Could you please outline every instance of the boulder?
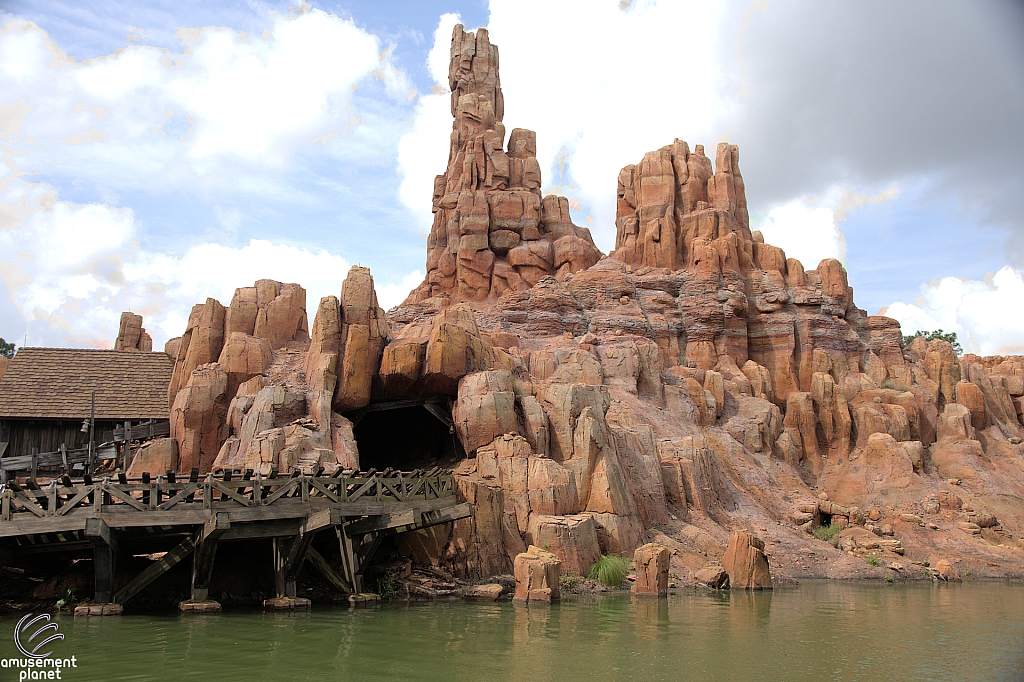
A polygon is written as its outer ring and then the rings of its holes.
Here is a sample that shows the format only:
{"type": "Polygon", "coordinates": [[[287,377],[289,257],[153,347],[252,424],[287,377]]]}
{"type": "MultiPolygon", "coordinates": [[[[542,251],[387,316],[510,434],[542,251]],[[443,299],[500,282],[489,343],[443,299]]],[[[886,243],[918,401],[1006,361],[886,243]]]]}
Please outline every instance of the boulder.
{"type": "Polygon", "coordinates": [[[634,553],[634,567],[636,571],[636,579],[631,588],[631,592],[639,596],[650,596],[663,597],[667,596],[669,566],[672,552],[666,547],[656,543],[648,543],[636,549],[634,553]]]}
{"type": "Polygon", "coordinates": [[[197,467],[202,475],[210,471],[224,441],[228,435],[226,420],[229,399],[227,395],[228,375],[216,362],[197,367],[190,376],[188,382],[176,395],[170,414],[170,436],[177,442],[179,459],[178,464],[179,470],[187,472],[197,467]]]}
{"type": "Polygon", "coordinates": [[[525,552],[517,555],[514,562],[514,575],[516,582],[514,600],[522,602],[529,601],[537,601],[548,602],[560,600],[559,584],[561,569],[561,563],[557,556],[531,544],[525,552]]]}
{"type": "Polygon", "coordinates": [[[463,589],[463,597],[468,600],[475,601],[495,601],[501,596],[503,589],[502,584],[492,583],[487,584],[475,585],[468,586],[463,589]]]}
{"type": "Polygon", "coordinates": [[[472,453],[482,446],[505,434],[517,434],[517,421],[515,409],[515,395],[509,373],[504,370],[477,372],[466,376],[459,383],[459,396],[456,403],[453,416],[456,430],[465,452],[472,453]]]}
{"type": "Polygon", "coordinates": [[[263,374],[270,365],[272,358],[271,344],[267,339],[259,338],[239,332],[232,332],[223,345],[221,353],[217,362],[226,373],[228,378],[226,394],[229,398],[234,397],[239,385],[256,376],[263,374]]]}
{"type": "Polygon", "coordinates": [[[728,546],[722,561],[723,567],[728,574],[731,587],[742,589],[772,589],[772,582],[768,560],[764,552],[764,542],[747,531],[731,531],[728,546]]]}
{"type": "Polygon", "coordinates": [[[935,570],[937,571],[939,579],[949,582],[961,582],[961,577],[955,566],[951,562],[946,559],[941,559],[935,563],[935,570]]]}
{"type": "Polygon", "coordinates": [[[580,575],[585,575],[590,566],[600,558],[601,554],[595,523],[591,517],[586,515],[566,516],[551,516],[539,514],[531,514],[529,518],[529,528],[526,538],[530,545],[542,546],[559,558],[562,568],[565,572],[580,575]]]}
{"type": "Polygon", "coordinates": [[[139,477],[143,472],[147,472],[153,476],[163,475],[166,471],[178,471],[178,451],[177,442],[172,438],[161,438],[148,441],[141,446],[135,455],[127,472],[128,477],[139,477]]]}
{"type": "Polygon", "coordinates": [[[209,297],[204,304],[193,305],[185,331],[179,343],[168,391],[169,405],[173,406],[177,392],[188,383],[193,371],[201,365],[217,362],[220,355],[224,339],[225,308],[217,301],[209,297]]]}
{"type": "Polygon", "coordinates": [[[728,589],[730,585],[729,575],[722,566],[714,565],[703,567],[693,575],[696,581],[714,589],[728,589]]]}

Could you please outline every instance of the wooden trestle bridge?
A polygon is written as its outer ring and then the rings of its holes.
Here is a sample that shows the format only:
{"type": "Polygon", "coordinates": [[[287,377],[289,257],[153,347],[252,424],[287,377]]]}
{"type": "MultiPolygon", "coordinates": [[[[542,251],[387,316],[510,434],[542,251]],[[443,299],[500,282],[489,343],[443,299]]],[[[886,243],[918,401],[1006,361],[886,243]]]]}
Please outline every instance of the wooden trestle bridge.
{"type": "Polygon", "coordinates": [[[73,553],[92,552],[95,580],[94,603],[124,604],[180,561],[192,557],[191,602],[207,602],[218,543],[263,538],[272,540],[277,597],[295,597],[297,573],[304,564],[320,573],[338,592],[361,592],[363,573],[382,539],[389,534],[422,528],[470,516],[470,505],[457,502],[454,475],[438,468],[429,471],[337,472],[334,476],[294,474],[287,478],[254,476],[251,470],[234,479],[231,472],[200,477],[197,470],[177,478],[173,472],[154,477],[128,478],[123,474],[97,481],[88,476],[73,480],[66,475],[41,486],[32,479],[20,485],[12,479],[0,487],[0,556],[10,559],[41,552],[73,553]],[[168,550],[162,557],[115,591],[114,579],[119,546],[159,539],[168,550]],[[310,545],[314,535],[328,530],[336,534],[342,559],[338,570],[310,545]]]}

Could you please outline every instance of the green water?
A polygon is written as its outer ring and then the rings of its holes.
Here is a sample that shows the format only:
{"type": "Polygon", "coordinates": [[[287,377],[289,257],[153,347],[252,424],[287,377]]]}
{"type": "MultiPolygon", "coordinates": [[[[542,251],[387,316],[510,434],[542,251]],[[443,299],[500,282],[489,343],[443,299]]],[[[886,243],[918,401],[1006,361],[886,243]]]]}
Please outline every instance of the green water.
{"type": "MultiPolygon", "coordinates": [[[[888,585],[813,582],[765,593],[681,593],[664,600],[632,600],[626,595],[568,598],[559,605],[522,607],[507,603],[397,603],[374,609],[316,608],[306,615],[238,612],[201,616],[154,615],[80,619],[62,616],[57,620],[67,639],[54,645],[55,655],[75,655],[80,667],[63,673],[66,680],[442,680],[528,680],[1024,680],[1024,585],[980,582],[957,585],[888,585]]],[[[17,617],[0,618],[0,656],[17,655],[10,636],[17,617]]],[[[0,680],[19,679],[16,671],[0,668],[0,680]]]]}

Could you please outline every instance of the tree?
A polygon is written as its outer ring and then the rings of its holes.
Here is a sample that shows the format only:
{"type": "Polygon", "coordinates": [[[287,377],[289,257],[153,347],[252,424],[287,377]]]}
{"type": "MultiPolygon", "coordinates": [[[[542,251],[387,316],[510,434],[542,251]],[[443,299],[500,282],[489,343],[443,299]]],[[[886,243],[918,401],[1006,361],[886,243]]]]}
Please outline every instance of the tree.
{"type": "Polygon", "coordinates": [[[958,341],[956,332],[945,333],[941,328],[933,331],[923,331],[919,330],[910,335],[903,335],[902,340],[903,347],[909,345],[916,337],[921,336],[927,341],[931,341],[937,339],[947,341],[953,348],[957,355],[961,355],[964,351],[958,341]]]}
{"type": "Polygon", "coordinates": [[[13,358],[15,354],[16,346],[15,344],[6,342],[1,336],[0,339],[0,355],[9,358],[13,358]]]}

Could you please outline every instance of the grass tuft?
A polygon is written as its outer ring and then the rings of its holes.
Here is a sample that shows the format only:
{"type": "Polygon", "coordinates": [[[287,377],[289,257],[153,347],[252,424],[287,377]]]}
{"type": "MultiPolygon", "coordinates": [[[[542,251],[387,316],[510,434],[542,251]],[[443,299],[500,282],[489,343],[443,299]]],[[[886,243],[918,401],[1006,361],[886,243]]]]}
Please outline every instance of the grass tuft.
{"type": "Polygon", "coordinates": [[[829,542],[843,530],[842,528],[835,524],[831,524],[827,526],[820,526],[817,528],[813,529],[812,533],[814,537],[825,542],[829,542]]]}
{"type": "Polygon", "coordinates": [[[878,556],[872,555],[866,558],[865,560],[868,565],[875,567],[879,567],[881,564],[878,556]]]}
{"type": "Polygon", "coordinates": [[[605,586],[614,587],[621,585],[627,573],[629,562],[626,558],[609,555],[605,555],[600,558],[588,569],[587,576],[589,579],[596,580],[605,586]]]}

